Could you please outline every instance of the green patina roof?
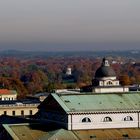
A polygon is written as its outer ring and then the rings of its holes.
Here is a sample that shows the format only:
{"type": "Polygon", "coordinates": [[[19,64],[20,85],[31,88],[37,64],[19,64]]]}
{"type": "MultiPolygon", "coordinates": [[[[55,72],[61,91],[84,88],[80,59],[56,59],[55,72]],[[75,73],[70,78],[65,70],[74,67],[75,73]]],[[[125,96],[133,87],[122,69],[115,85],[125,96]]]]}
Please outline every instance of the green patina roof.
{"type": "Polygon", "coordinates": [[[104,111],[109,111],[126,110],[136,110],[140,109],[140,93],[122,93],[114,94],[116,93],[108,94],[88,94],[84,93],[86,94],[67,95],[63,95],[53,94],[52,95],[55,99],[62,107],[66,112],[88,112],[93,111],[91,112],[104,111]]]}

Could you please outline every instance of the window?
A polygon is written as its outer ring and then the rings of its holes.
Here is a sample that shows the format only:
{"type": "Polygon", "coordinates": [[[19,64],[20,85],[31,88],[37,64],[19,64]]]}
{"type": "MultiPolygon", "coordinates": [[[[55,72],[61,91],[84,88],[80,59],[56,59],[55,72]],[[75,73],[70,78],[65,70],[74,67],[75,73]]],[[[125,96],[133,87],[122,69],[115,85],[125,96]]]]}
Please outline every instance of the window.
{"type": "Polygon", "coordinates": [[[12,115],[15,116],[15,111],[12,111],[12,115]]]}
{"type": "Polygon", "coordinates": [[[29,115],[32,115],[32,110],[29,110],[29,115]]]}
{"type": "Polygon", "coordinates": [[[7,115],[7,111],[4,111],[4,115],[7,115]]]}
{"type": "Polygon", "coordinates": [[[124,119],[124,121],[133,121],[133,118],[130,116],[126,116],[124,119]]]}
{"type": "Polygon", "coordinates": [[[24,115],[24,111],[22,109],[21,111],[21,115],[23,116],[24,115]]]}
{"type": "Polygon", "coordinates": [[[105,122],[111,122],[113,120],[109,117],[106,117],[102,120],[105,122]]]}
{"type": "Polygon", "coordinates": [[[101,82],[100,80],[100,86],[104,85],[103,84],[102,80],[101,82]]]}
{"type": "Polygon", "coordinates": [[[119,85],[119,82],[116,82],[116,85],[119,85]]]}
{"type": "Polygon", "coordinates": [[[91,122],[91,120],[87,117],[86,117],[82,119],[82,122],[91,122]]]}
{"type": "Polygon", "coordinates": [[[107,85],[112,85],[113,84],[110,80],[109,82],[108,80],[107,85]]]}
{"type": "Polygon", "coordinates": [[[6,98],[5,96],[4,100],[8,100],[7,96],[6,98]]]}

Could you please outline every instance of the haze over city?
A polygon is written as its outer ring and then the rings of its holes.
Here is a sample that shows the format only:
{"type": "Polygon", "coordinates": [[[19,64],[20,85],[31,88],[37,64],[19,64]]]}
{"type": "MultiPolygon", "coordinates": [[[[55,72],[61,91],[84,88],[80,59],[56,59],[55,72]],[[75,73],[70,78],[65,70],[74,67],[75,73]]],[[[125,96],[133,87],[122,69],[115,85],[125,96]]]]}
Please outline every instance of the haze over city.
{"type": "Polygon", "coordinates": [[[0,8],[0,50],[14,49],[19,50],[32,50],[36,51],[40,50],[47,51],[54,51],[87,50],[116,50],[139,49],[140,43],[140,1],[138,0],[76,0],[78,1],[73,0],[69,1],[65,0],[50,0],[52,1],[46,0],[11,0],[7,0],[5,1],[1,1],[0,8]]]}

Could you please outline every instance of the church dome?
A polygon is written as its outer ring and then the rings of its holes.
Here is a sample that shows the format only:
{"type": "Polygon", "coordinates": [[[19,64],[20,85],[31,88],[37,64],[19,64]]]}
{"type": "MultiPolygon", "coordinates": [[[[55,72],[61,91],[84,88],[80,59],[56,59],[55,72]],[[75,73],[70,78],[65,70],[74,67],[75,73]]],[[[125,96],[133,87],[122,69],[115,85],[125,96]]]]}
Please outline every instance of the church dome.
{"type": "Polygon", "coordinates": [[[102,62],[102,64],[97,70],[95,74],[95,78],[109,77],[116,77],[116,73],[115,72],[110,66],[108,60],[104,58],[102,62]]]}

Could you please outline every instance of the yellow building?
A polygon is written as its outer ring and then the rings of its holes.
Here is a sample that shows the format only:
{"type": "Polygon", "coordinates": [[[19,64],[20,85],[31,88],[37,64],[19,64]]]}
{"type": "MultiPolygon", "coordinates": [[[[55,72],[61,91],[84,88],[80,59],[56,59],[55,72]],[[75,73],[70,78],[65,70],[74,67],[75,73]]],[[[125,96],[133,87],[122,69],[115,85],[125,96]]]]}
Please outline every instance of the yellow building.
{"type": "Polygon", "coordinates": [[[37,108],[40,103],[41,102],[37,99],[33,99],[29,100],[30,99],[17,100],[17,92],[15,90],[1,89],[0,90],[0,115],[17,116],[23,116],[23,117],[27,116],[31,116],[35,114],[38,110],[38,108],[37,108]]]}
{"type": "Polygon", "coordinates": [[[0,115],[16,116],[30,116],[35,114],[38,110],[38,108],[37,108],[40,103],[40,101],[36,100],[18,100],[14,101],[0,101],[0,115]]]}

